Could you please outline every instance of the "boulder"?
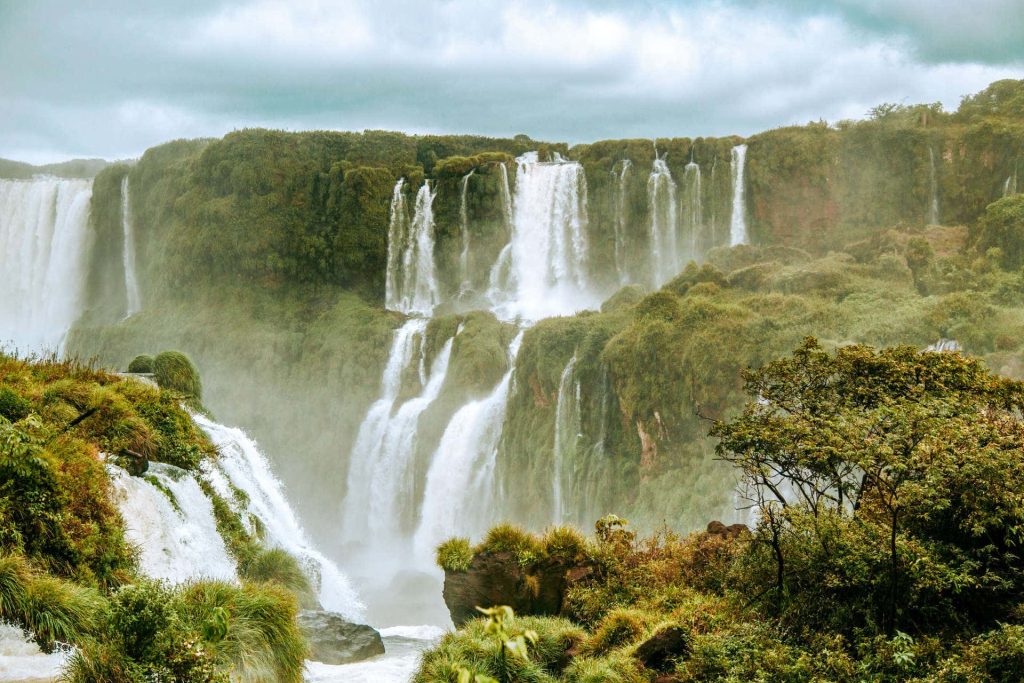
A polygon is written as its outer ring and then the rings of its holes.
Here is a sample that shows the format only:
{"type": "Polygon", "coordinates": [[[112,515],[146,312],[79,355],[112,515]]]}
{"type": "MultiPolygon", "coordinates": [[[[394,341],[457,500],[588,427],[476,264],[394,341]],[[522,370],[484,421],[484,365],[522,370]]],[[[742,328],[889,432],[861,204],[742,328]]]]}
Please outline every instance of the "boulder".
{"type": "Polygon", "coordinates": [[[545,559],[526,568],[520,566],[514,552],[482,552],[474,556],[469,569],[463,572],[446,571],[443,593],[443,597],[455,627],[460,627],[470,620],[481,615],[475,608],[508,605],[519,615],[551,616],[560,614],[566,590],[573,584],[588,577],[592,570],[587,567],[570,566],[563,560],[556,558],[545,559]]]}
{"type": "Polygon", "coordinates": [[[706,534],[713,536],[718,536],[727,539],[733,539],[738,537],[745,533],[749,532],[749,528],[744,524],[737,523],[727,526],[719,521],[712,521],[707,525],[706,534]]]}
{"type": "Polygon", "coordinates": [[[643,664],[645,668],[655,671],[667,671],[671,669],[675,660],[687,657],[690,652],[690,635],[687,630],[679,626],[668,626],[657,631],[635,649],[635,658],[643,664]]]}
{"type": "Polygon", "coordinates": [[[319,610],[302,610],[297,617],[298,624],[310,647],[310,659],[332,665],[338,665],[361,661],[385,653],[385,648],[380,634],[370,626],[349,622],[336,613],[319,610]]]}

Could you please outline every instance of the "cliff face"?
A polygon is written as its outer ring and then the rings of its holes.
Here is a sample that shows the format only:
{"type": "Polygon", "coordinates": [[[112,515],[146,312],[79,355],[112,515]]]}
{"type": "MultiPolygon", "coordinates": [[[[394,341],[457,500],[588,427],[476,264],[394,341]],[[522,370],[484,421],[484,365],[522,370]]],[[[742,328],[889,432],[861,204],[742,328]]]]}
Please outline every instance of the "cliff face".
{"type": "Polygon", "coordinates": [[[749,137],[603,141],[571,148],[528,140],[362,133],[239,131],[219,140],[177,141],[150,150],[134,166],[116,165],[99,172],[94,185],[92,225],[96,238],[88,309],[70,336],[69,351],[122,367],[137,353],[178,347],[195,358],[214,389],[206,401],[221,417],[247,426],[272,454],[315,528],[330,535],[333,523],[321,504],[326,481],[333,499],[343,494],[346,463],[360,421],[376,394],[391,335],[402,316],[383,311],[390,201],[400,177],[409,206],[423,181],[432,183],[437,280],[443,302],[431,330],[444,340],[464,324],[452,356],[453,378],[427,416],[434,426],[419,448],[429,453],[458,404],[485,395],[506,370],[510,331],[486,315],[466,319],[466,311],[491,305],[485,297],[500,252],[514,227],[508,209],[518,170],[513,157],[535,149],[543,161],[559,155],[579,162],[584,170],[588,276],[595,290],[611,295],[624,282],[650,287],[654,216],[672,196],[681,254],[706,265],[690,268],[646,299],[642,287],[627,287],[606,302],[603,312],[542,321],[524,336],[500,448],[505,510],[527,522],[542,524],[558,516],[583,522],[628,504],[640,520],[681,519],[689,526],[733,508],[725,493],[696,501],[701,490],[729,490],[705,433],[705,417],[719,416],[739,403],[740,371],[786,351],[808,333],[829,341],[927,345],[941,336],[954,336],[999,367],[1017,368],[1015,286],[963,253],[964,229],[924,230],[926,223],[969,224],[1009,188],[1024,158],[1024,112],[1014,108],[1016,88],[997,84],[949,115],[928,107],[882,107],[869,121],[779,129],[749,137]],[[122,260],[125,229],[121,191],[126,176],[143,311],[127,320],[122,260]],[[736,203],[734,147],[747,144],[741,210],[752,245],[728,250],[736,203]],[[650,177],[657,161],[673,185],[656,191],[650,177]],[[914,234],[926,243],[918,258],[906,255],[914,234]],[[521,491],[544,491],[528,501],[521,491]]]}

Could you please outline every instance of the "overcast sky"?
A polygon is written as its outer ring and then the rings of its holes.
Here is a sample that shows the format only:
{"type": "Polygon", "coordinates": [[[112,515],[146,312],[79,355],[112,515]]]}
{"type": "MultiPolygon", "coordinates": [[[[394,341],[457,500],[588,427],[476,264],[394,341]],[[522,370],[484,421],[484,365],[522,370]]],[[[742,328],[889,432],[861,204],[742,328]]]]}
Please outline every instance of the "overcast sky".
{"type": "Polygon", "coordinates": [[[147,147],[173,138],[221,135],[242,127],[361,130],[366,128],[499,135],[525,133],[539,139],[579,142],[605,138],[745,134],[792,123],[860,117],[879,102],[941,102],[954,109],[961,98],[1000,78],[1024,78],[1024,0],[709,0],[585,1],[581,0],[231,0],[0,0],[0,156],[40,163],[75,157],[135,158],[147,147]]]}

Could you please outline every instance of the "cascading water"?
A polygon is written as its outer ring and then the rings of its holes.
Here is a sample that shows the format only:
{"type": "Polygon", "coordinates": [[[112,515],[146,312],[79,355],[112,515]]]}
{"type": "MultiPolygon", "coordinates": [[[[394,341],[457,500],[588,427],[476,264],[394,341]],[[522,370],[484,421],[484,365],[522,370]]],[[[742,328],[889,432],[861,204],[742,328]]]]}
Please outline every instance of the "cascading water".
{"type": "Polygon", "coordinates": [[[470,245],[469,225],[467,196],[468,192],[469,179],[473,174],[473,170],[462,177],[460,192],[460,209],[459,213],[462,245],[459,259],[460,273],[460,294],[464,294],[471,289],[469,267],[470,245]]]}
{"type": "Polygon", "coordinates": [[[684,217],[684,230],[688,238],[688,258],[696,260],[700,255],[701,246],[700,241],[703,229],[703,219],[701,173],[700,166],[691,160],[686,166],[684,172],[684,193],[683,197],[684,217]]]}
{"type": "Polygon", "coordinates": [[[500,188],[502,199],[503,213],[507,229],[511,230],[514,221],[512,197],[508,175],[508,170],[506,164],[502,163],[499,166],[501,181],[500,188]]]}
{"type": "Polygon", "coordinates": [[[400,543],[403,535],[403,524],[414,517],[414,467],[420,416],[436,400],[445,381],[454,338],[448,339],[434,360],[428,376],[423,378],[423,388],[420,395],[400,403],[401,374],[415,361],[413,357],[419,340],[420,357],[419,364],[424,365],[425,346],[421,341],[426,328],[427,320],[412,319],[397,331],[386,368],[381,398],[371,408],[361,426],[352,452],[348,494],[343,519],[347,539],[362,539],[377,548],[400,543]]]}
{"type": "Polygon", "coordinates": [[[82,310],[91,243],[88,222],[92,181],[40,178],[31,181],[0,180],[0,318],[0,344],[11,344],[22,352],[58,351],[68,331],[82,310]]]}
{"type": "Polygon", "coordinates": [[[293,509],[286,499],[281,483],[274,475],[268,461],[255,442],[239,429],[224,426],[196,413],[192,418],[209,437],[218,450],[218,458],[203,462],[203,472],[219,495],[237,506],[242,505],[233,493],[237,490],[245,493],[243,509],[236,509],[246,521],[251,514],[260,521],[263,542],[270,546],[283,549],[298,560],[316,588],[319,602],[325,609],[341,614],[351,620],[361,620],[364,615],[364,609],[347,579],[334,564],[312,545],[305,533],[293,509]]]}
{"type": "Polygon", "coordinates": [[[127,538],[140,550],[140,568],[146,575],[177,584],[200,578],[236,581],[237,568],[217,530],[212,504],[190,472],[167,464],[151,463],[145,478],[131,476],[116,466],[108,466],[117,504],[124,520],[127,538]]]}
{"type": "Polygon", "coordinates": [[[433,203],[436,193],[431,190],[430,181],[425,181],[418,191],[415,202],[413,217],[409,220],[404,191],[404,179],[400,179],[393,190],[389,220],[388,259],[386,279],[386,307],[408,313],[429,314],[439,301],[438,285],[435,276],[434,253],[434,230],[433,203]]]}
{"type": "Polygon", "coordinates": [[[575,354],[568,362],[561,375],[556,404],[554,431],[552,491],[553,522],[558,525],[563,523],[565,515],[563,481],[566,460],[571,461],[575,455],[581,427],[579,409],[580,383],[574,380],[574,372],[577,359],[575,354]]]}
{"type": "Polygon", "coordinates": [[[136,273],[136,262],[134,234],[129,195],[129,178],[127,173],[122,180],[121,189],[121,203],[123,242],[122,255],[126,292],[126,318],[141,310],[141,300],[136,273]]]}
{"type": "Polygon", "coordinates": [[[1007,177],[1004,183],[1002,196],[1005,198],[1013,195],[1018,192],[1017,172],[1015,168],[1013,173],[1007,177]]]}
{"type": "Polygon", "coordinates": [[[940,220],[937,173],[934,150],[933,148],[929,147],[929,188],[930,196],[928,209],[927,222],[930,225],[938,225],[940,220]]]}
{"type": "Polygon", "coordinates": [[[401,177],[396,183],[393,189],[389,212],[388,248],[386,271],[385,296],[386,308],[397,310],[400,306],[402,281],[402,258],[405,250],[404,246],[408,233],[409,219],[404,189],[405,179],[401,177]]]}
{"type": "Polygon", "coordinates": [[[626,261],[625,250],[627,223],[627,209],[626,178],[632,166],[631,160],[625,158],[621,163],[617,178],[616,209],[616,216],[614,240],[614,260],[620,286],[629,282],[628,267],[626,261]]]}
{"type": "Polygon", "coordinates": [[[494,520],[494,472],[515,361],[523,335],[521,331],[509,346],[509,368],[489,396],[465,404],[450,420],[429,467],[419,525],[414,537],[415,556],[424,568],[432,568],[434,547],[452,535],[476,535],[482,533],[494,520]]]}
{"type": "Polygon", "coordinates": [[[653,286],[658,287],[678,273],[680,269],[677,237],[678,233],[676,184],[664,158],[656,158],[648,182],[648,200],[651,220],[650,229],[651,255],[653,286]]]}
{"type": "Polygon", "coordinates": [[[741,144],[733,147],[731,152],[732,180],[733,191],[732,202],[732,213],[730,227],[730,246],[734,246],[748,243],[746,220],[745,185],[745,160],[747,149],[747,144],[741,144]]]}
{"type": "Polygon", "coordinates": [[[507,319],[522,318],[532,320],[575,311],[597,303],[597,298],[590,288],[587,267],[588,240],[587,235],[586,184],[582,165],[576,162],[567,162],[558,157],[553,162],[540,162],[536,151],[518,157],[514,201],[514,216],[509,243],[492,271],[491,299],[499,316],[507,319]]]}

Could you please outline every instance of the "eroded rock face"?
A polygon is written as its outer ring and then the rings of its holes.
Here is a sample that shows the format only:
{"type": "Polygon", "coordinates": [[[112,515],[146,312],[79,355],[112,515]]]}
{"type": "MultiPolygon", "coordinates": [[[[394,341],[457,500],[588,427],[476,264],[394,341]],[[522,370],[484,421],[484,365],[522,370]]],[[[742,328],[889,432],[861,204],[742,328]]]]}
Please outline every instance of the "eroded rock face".
{"type": "Polygon", "coordinates": [[[464,572],[446,572],[443,596],[455,626],[459,627],[480,615],[475,608],[508,605],[519,615],[553,616],[560,614],[564,596],[569,586],[590,574],[589,568],[568,565],[560,559],[546,559],[527,568],[520,567],[513,552],[480,553],[475,556],[469,569],[464,572]]]}
{"type": "Polygon", "coordinates": [[[344,664],[361,661],[384,653],[385,649],[380,634],[370,626],[349,622],[336,613],[318,610],[304,610],[299,613],[297,621],[310,646],[312,660],[334,665],[344,664]]]}

